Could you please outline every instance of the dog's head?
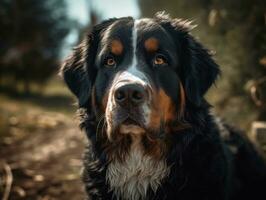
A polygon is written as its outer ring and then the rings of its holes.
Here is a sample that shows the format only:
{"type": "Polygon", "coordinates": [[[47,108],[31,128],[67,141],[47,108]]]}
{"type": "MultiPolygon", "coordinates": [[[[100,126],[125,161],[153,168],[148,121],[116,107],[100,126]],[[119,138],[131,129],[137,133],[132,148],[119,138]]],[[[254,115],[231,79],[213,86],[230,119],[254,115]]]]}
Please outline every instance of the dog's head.
{"type": "Polygon", "coordinates": [[[215,80],[219,72],[218,67],[211,57],[208,51],[188,33],[191,28],[189,22],[178,19],[171,19],[166,15],[158,14],[153,18],[136,20],[129,18],[110,19],[94,27],[81,44],[76,48],[71,56],[67,59],[62,68],[64,78],[71,91],[77,96],[80,107],[85,108],[92,114],[96,116],[96,120],[99,125],[103,121],[101,130],[109,142],[117,146],[121,145],[122,138],[140,135],[152,140],[159,136],[163,136],[180,125],[187,107],[199,107],[204,101],[203,96],[215,80]]]}

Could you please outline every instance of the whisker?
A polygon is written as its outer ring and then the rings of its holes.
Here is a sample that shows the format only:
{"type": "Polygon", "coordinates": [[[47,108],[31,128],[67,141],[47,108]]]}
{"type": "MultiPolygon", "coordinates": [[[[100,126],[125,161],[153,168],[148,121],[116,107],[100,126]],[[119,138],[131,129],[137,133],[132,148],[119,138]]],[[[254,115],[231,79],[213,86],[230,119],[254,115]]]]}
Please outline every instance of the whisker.
{"type": "Polygon", "coordinates": [[[107,124],[105,119],[104,118],[103,125],[101,131],[102,136],[103,134],[103,132],[106,127],[107,124]]]}
{"type": "Polygon", "coordinates": [[[98,138],[97,137],[98,137],[98,133],[99,127],[103,119],[105,122],[104,118],[105,120],[105,115],[104,114],[101,116],[96,128],[96,140],[96,142],[98,138]]]}

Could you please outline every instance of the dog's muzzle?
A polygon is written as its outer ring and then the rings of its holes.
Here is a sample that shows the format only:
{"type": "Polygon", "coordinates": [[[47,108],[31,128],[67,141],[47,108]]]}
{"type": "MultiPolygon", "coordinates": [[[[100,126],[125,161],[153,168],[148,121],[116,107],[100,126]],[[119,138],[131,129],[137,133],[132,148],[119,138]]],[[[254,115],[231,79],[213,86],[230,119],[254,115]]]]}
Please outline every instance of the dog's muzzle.
{"type": "Polygon", "coordinates": [[[132,133],[132,134],[137,133],[144,132],[144,128],[146,130],[148,123],[149,125],[150,111],[151,91],[150,86],[146,78],[140,78],[128,72],[124,72],[118,75],[113,81],[112,86],[108,95],[108,99],[106,112],[107,130],[108,135],[110,136],[117,133],[127,134],[132,133]]]}
{"type": "Polygon", "coordinates": [[[149,95],[148,91],[145,86],[138,83],[132,83],[124,81],[115,83],[113,90],[109,95],[112,100],[108,102],[110,106],[107,106],[107,125],[109,137],[112,132],[118,128],[118,132],[123,134],[138,133],[143,132],[146,125],[147,117],[147,104],[149,99],[149,95]]]}

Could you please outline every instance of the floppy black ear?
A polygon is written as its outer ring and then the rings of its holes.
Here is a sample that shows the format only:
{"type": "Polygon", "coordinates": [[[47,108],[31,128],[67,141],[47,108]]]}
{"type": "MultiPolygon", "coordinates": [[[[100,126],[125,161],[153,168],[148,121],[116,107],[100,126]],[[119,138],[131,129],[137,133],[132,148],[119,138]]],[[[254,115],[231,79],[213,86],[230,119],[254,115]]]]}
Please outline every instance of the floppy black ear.
{"type": "Polygon", "coordinates": [[[92,78],[93,74],[89,73],[88,70],[88,64],[89,64],[87,59],[88,51],[91,40],[91,36],[89,36],[89,37],[85,39],[75,48],[74,49],[71,55],[66,59],[61,68],[61,73],[66,83],[69,88],[78,99],[79,105],[80,107],[84,107],[88,101],[89,100],[92,86],[92,78]]]}
{"type": "Polygon", "coordinates": [[[82,42],[75,48],[70,56],[66,59],[61,68],[61,72],[60,73],[63,77],[66,83],[69,88],[78,99],[79,107],[88,107],[90,104],[92,88],[97,74],[97,70],[94,64],[101,33],[103,31],[112,23],[116,20],[116,18],[112,18],[101,23],[93,27],[92,31],[88,34],[82,42]]]}
{"type": "Polygon", "coordinates": [[[180,55],[180,66],[183,72],[181,76],[182,76],[183,81],[188,99],[190,100],[190,102],[196,105],[200,105],[202,101],[204,95],[210,87],[215,81],[217,77],[220,73],[219,67],[213,59],[209,51],[204,47],[189,34],[188,33],[181,43],[180,55]]]}
{"type": "Polygon", "coordinates": [[[180,19],[171,19],[166,13],[160,12],[155,15],[155,19],[157,19],[162,26],[169,32],[176,44],[177,48],[177,54],[179,61],[178,72],[186,91],[186,95],[189,101],[193,104],[197,106],[201,104],[203,97],[206,92],[215,81],[220,72],[219,67],[212,58],[210,52],[199,42],[190,34],[190,30],[195,27],[188,21],[180,19]]]}

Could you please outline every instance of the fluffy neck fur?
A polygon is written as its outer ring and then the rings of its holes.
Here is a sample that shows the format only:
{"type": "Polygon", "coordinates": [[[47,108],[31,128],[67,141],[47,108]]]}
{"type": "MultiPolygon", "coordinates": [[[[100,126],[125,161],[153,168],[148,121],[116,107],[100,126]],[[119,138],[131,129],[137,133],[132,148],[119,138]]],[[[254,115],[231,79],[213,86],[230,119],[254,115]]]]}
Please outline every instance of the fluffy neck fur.
{"type": "Polygon", "coordinates": [[[128,155],[124,161],[114,160],[110,163],[107,169],[106,176],[106,180],[109,184],[110,188],[118,198],[118,199],[133,200],[145,199],[148,189],[151,188],[151,190],[155,192],[161,183],[164,177],[168,176],[171,168],[167,166],[165,160],[158,160],[148,155],[144,154],[143,148],[140,137],[133,136],[132,143],[128,155]]]}

